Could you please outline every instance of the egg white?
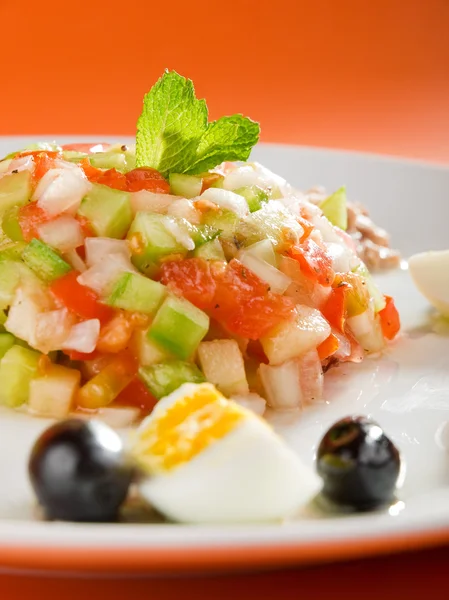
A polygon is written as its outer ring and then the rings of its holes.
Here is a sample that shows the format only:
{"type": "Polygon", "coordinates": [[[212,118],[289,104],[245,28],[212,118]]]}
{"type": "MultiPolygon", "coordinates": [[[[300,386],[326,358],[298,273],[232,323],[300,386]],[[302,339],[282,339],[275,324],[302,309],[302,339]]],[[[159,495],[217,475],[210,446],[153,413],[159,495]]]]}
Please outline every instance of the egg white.
{"type": "Polygon", "coordinates": [[[409,271],[417,287],[433,306],[439,310],[444,316],[449,316],[449,249],[442,251],[430,251],[414,255],[409,260],[409,271]]]}
{"type": "MultiPolygon", "coordinates": [[[[140,484],[141,495],[153,506],[172,520],[193,523],[257,522],[283,519],[293,513],[319,490],[319,478],[301,462],[299,458],[271,428],[267,423],[244,408],[244,416],[232,431],[220,439],[216,440],[189,461],[167,471],[147,476],[140,484]]],[[[179,398],[193,394],[197,385],[185,384],[175,392],[159,402],[154,411],[141,425],[142,430],[179,398]]]]}

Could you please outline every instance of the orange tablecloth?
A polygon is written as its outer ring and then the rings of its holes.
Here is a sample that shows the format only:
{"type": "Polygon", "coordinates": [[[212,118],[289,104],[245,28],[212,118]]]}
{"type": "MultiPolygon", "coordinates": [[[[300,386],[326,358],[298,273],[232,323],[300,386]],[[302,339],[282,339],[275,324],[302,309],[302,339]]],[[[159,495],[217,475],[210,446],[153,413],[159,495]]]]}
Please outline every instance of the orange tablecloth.
{"type": "MultiPolygon", "coordinates": [[[[276,0],[212,2],[208,0],[174,1],[165,4],[141,0],[124,3],[117,0],[63,3],[58,0],[46,0],[45,4],[25,0],[0,3],[1,36],[0,135],[73,133],[132,134],[143,95],[166,66],[194,79],[199,96],[206,97],[213,117],[240,111],[262,122],[262,140],[348,148],[449,162],[449,2],[445,0],[378,0],[374,2],[355,0],[276,0]]],[[[124,582],[0,575],[0,599],[35,598],[51,600],[105,597],[111,600],[127,598],[193,599],[250,598],[384,598],[448,598],[449,548],[346,564],[267,574],[185,579],[149,579],[124,582]]]]}

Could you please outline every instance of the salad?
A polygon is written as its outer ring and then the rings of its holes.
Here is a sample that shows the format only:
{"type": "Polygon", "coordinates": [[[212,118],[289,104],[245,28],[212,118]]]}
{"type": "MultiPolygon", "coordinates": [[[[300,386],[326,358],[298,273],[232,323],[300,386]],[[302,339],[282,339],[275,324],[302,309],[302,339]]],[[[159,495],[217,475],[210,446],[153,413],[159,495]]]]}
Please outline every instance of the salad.
{"type": "Polygon", "coordinates": [[[266,405],[283,409],[298,408],[321,398],[324,371],[343,362],[361,362],[367,353],[377,353],[399,332],[399,319],[393,299],[380,293],[348,232],[348,208],[344,187],[317,203],[260,164],[247,160],[259,136],[259,124],[238,114],[209,123],[206,104],[195,97],[192,81],[167,71],[146,96],[134,146],[98,144],[72,145],[41,144],[13,153],[0,162],[0,202],[2,235],[0,249],[0,403],[41,416],[63,418],[73,413],[97,415],[115,425],[126,426],[151,413],[157,402],[185,384],[212,383],[221,394],[262,415],[266,405]]]}

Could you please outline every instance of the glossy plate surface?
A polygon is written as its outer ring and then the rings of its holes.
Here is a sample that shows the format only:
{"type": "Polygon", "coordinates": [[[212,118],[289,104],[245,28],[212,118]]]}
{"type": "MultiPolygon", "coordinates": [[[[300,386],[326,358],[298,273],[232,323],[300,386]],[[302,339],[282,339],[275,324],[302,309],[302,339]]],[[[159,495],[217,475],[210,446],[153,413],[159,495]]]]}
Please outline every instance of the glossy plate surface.
{"type": "MultiPolygon", "coordinates": [[[[349,365],[329,372],[326,378],[326,401],[300,414],[277,414],[272,416],[272,423],[308,464],[312,465],[316,446],[325,430],[337,419],[350,414],[364,414],[378,420],[400,449],[407,465],[404,483],[396,503],[389,510],[361,515],[324,515],[311,505],[290,522],[244,526],[193,526],[153,523],[151,514],[142,514],[145,524],[134,523],[135,515],[126,523],[90,526],[41,522],[36,513],[26,474],[27,455],[34,438],[49,422],[6,411],[0,412],[0,568],[108,572],[191,571],[245,569],[333,560],[440,543],[449,540],[449,329],[435,317],[426,302],[415,289],[406,269],[378,277],[382,290],[395,297],[403,321],[403,334],[381,358],[367,360],[360,365],[349,365]]],[[[262,145],[254,153],[255,158],[302,189],[320,183],[332,190],[346,183],[349,197],[367,204],[374,218],[392,233],[393,243],[407,255],[416,251],[449,247],[449,169],[367,155],[284,146],[262,145]]],[[[0,156],[24,146],[31,138],[0,138],[0,156]]]]}

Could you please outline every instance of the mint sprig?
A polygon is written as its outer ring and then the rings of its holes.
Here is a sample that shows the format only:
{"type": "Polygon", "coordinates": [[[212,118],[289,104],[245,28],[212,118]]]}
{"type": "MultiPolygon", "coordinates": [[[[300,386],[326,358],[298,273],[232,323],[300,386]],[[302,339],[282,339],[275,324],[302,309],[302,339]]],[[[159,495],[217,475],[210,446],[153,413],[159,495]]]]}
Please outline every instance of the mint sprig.
{"type": "Polygon", "coordinates": [[[167,71],[145,96],[143,110],[137,124],[136,151],[137,166],[146,166],[154,168],[166,176],[170,173],[181,173],[196,174],[204,172],[216,166],[225,160],[234,161],[239,160],[244,161],[248,159],[252,148],[258,141],[260,130],[259,124],[246,117],[239,115],[224,117],[208,124],[208,109],[205,101],[196,99],[193,82],[172,71],[167,71]]]}

